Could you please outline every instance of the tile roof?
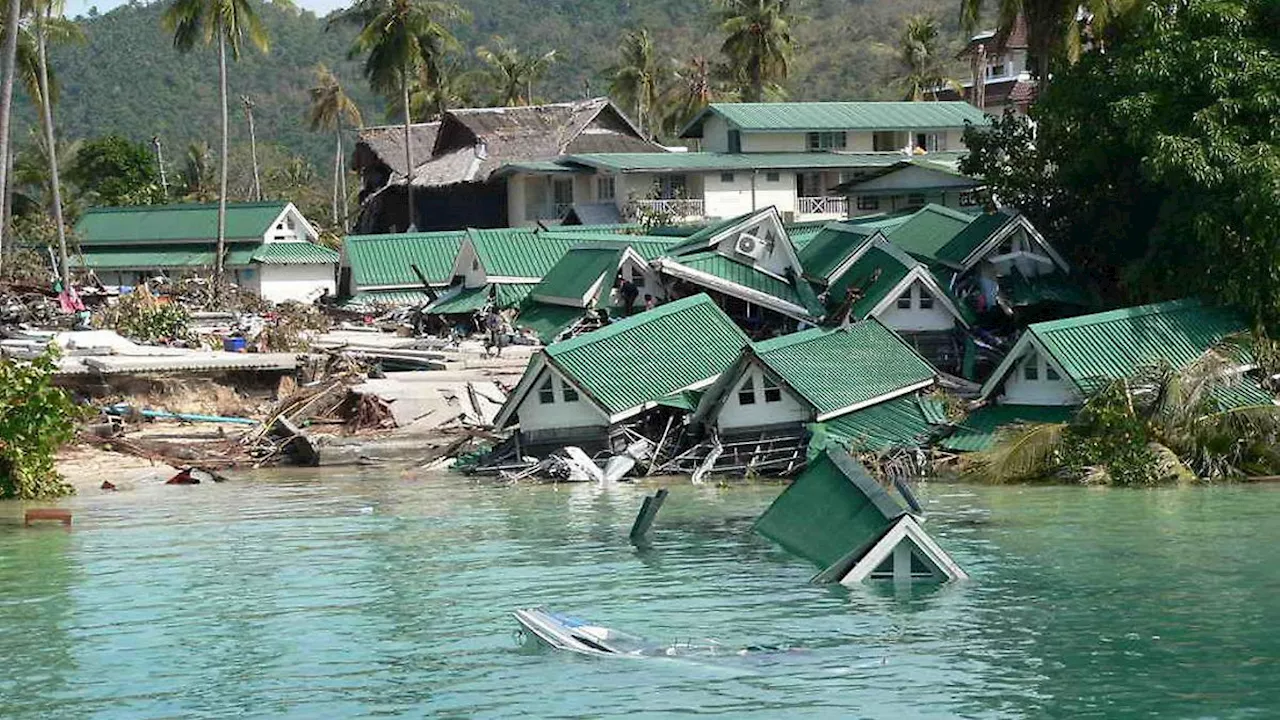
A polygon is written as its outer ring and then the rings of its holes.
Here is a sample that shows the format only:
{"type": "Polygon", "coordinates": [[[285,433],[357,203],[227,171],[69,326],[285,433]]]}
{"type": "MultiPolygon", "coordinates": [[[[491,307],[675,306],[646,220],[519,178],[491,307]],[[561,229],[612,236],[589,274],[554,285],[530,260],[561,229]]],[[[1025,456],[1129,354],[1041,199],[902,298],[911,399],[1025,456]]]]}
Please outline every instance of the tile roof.
{"type": "Polygon", "coordinates": [[[337,264],[340,255],[334,250],[309,242],[273,242],[262,244],[252,255],[252,261],[263,264],[274,265],[313,264],[337,264]]]}
{"type": "Polygon", "coordinates": [[[420,286],[421,282],[411,267],[416,264],[432,285],[447,285],[450,281],[455,259],[466,232],[457,231],[348,236],[344,241],[344,251],[355,283],[359,288],[390,286],[420,286]]]}
{"type": "MultiPolygon", "coordinates": [[[[138,244],[199,240],[216,241],[218,206],[214,203],[92,208],[86,211],[75,227],[81,245],[138,244]]],[[[225,236],[228,242],[261,241],[271,225],[289,204],[282,202],[227,203],[225,236]]]]}
{"type": "Polygon", "coordinates": [[[982,111],[965,102],[894,102],[854,101],[843,102],[713,103],[685,127],[680,137],[702,137],[702,122],[712,114],[721,116],[733,127],[746,131],[769,132],[820,130],[887,130],[961,128],[967,123],[986,125],[990,121],[982,111]]]}
{"type": "Polygon", "coordinates": [[[585,297],[589,291],[603,281],[601,288],[611,288],[613,277],[622,261],[625,247],[578,247],[568,250],[544,276],[532,291],[532,297],[540,302],[568,304],[584,307],[590,303],[590,299],[585,297]]]}
{"type": "Polygon", "coordinates": [[[714,378],[733,362],[748,343],[746,336],[706,295],[701,294],[663,305],[613,323],[595,331],[548,346],[544,351],[548,359],[611,415],[628,411],[688,387],[714,378]]]}
{"type": "Polygon", "coordinates": [[[912,393],[818,424],[826,435],[852,452],[881,452],[895,448],[920,446],[928,441],[933,435],[942,431],[943,427],[932,414],[926,412],[926,399],[912,393]]]}
{"type": "MultiPolygon", "coordinates": [[[[578,154],[565,157],[562,162],[623,173],[636,172],[660,173],[669,172],[825,169],[859,169],[888,167],[904,159],[904,154],[896,152],[801,152],[721,153],[703,152],[578,154]]],[[[938,154],[949,158],[950,154],[938,154]]]]}
{"type": "Polygon", "coordinates": [[[835,329],[814,328],[754,344],[754,355],[816,409],[820,421],[858,407],[874,403],[933,381],[937,371],[907,345],[893,332],[874,319],[835,329]]]}

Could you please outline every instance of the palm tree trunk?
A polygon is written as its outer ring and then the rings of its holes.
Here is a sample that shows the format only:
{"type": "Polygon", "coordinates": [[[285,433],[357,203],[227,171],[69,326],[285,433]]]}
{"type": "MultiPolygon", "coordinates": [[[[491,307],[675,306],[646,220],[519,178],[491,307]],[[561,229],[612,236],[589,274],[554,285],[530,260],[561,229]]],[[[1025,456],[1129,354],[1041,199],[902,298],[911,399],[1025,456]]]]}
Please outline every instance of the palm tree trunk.
{"type": "Polygon", "coordinates": [[[334,173],[332,193],[332,210],[333,224],[338,227],[339,221],[339,186],[341,178],[341,171],[342,149],[340,124],[339,123],[335,132],[336,142],[336,147],[334,165],[334,173]]]}
{"type": "Polygon", "coordinates": [[[339,167],[341,210],[341,221],[340,226],[344,235],[348,230],[349,215],[348,200],[348,192],[346,182],[346,177],[345,154],[340,153],[339,158],[339,167]]]}
{"type": "Polygon", "coordinates": [[[763,85],[762,62],[760,57],[756,57],[750,62],[751,72],[751,92],[752,96],[749,100],[752,102],[760,102],[763,97],[763,85]]]}
{"type": "Polygon", "coordinates": [[[226,202],[228,179],[228,135],[229,125],[227,92],[226,41],[224,28],[220,21],[217,30],[219,41],[219,62],[221,129],[220,189],[218,199],[217,230],[214,287],[215,297],[221,299],[225,284],[226,202]]]}
{"type": "Polygon", "coordinates": [[[408,73],[409,69],[407,62],[402,69],[401,77],[404,123],[404,138],[406,165],[406,194],[408,205],[408,223],[407,232],[415,229],[415,211],[413,197],[413,185],[414,169],[412,152],[410,140],[410,107],[408,73]]]}
{"type": "Polygon", "coordinates": [[[254,197],[256,201],[261,202],[263,197],[259,171],[258,158],[256,151],[256,136],[252,104],[249,100],[248,96],[244,96],[246,113],[251,144],[251,157],[254,187],[254,197]]]}
{"type": "MultiPolygon", "coordinates": [[[[10,141],[10,125],[12,110],[13,87],[17,73],[16,53],[20,19],[20,8],[21,0],[9,0],[5,29],[3,64],[4,74],[3,85],[0,89],[0,200],[7,200],[8,195],[10,141]]],[[[7,202],[0,202],[0,263],[2,263],[6,249],[12,242],[8,242],[7,202]]]]}
{"type": "MultiPolygon", "coordinates": [[[[37,22],[37,37],[40,91],[45,137],[50,168],[50,179],[52,187],[53,206],[52,208],[59,241],[59,275],[64,289],[70,289],[69,263],[65,229],[63,220],[59,173],[49,85],[44,22],[37,22]]],[[[51,10],[49,6],[44,16],[46,19],[51,10]]]]}

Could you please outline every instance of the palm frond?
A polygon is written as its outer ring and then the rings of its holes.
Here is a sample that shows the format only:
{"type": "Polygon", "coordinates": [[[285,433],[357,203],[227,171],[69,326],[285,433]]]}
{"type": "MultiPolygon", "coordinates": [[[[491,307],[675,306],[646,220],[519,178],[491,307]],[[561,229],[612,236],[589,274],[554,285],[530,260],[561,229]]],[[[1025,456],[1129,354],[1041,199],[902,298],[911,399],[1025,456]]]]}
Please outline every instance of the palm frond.
{"type": "Polygon", "coordinates": [[[991,483],[1000,483],[1046,476],[1053,470],[1054,457],[1062,448],[1067,423],[1046,423],[1042,424],[1021,424],[1004,429],[999,434],[994,445],[990,449],[974,454],[965,472],[966,477],[991,483]]]}

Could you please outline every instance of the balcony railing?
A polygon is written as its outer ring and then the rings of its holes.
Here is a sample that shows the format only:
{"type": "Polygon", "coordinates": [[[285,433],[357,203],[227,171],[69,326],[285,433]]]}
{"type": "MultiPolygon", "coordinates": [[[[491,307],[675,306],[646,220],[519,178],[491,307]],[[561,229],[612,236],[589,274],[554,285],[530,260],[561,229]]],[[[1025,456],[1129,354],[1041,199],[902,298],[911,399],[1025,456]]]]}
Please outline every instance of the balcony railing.
{"type": "Polygon", "coordinates": [[[650,199],[632,200],[629,204],[629,209],[634,216],[637,211],[679,218],[702,217],[704,213],[704,199],[676,198],[674,199],[650,199]]]}
{"type": "Polygon", "coordinates": [[[843,216],[847,214],[846,198],[842,196],[821,196],[817,197],[798,197],[797,202],[797,212],[801,215],[839,215],[843,216]]]}
{"type": "Polygon", "coordinates": [[[564,218],[572,208],[572,203],[555,203],[529,207],[526,208],[526,217],[530,219],[539,220],[559,220],[564,218]]]}

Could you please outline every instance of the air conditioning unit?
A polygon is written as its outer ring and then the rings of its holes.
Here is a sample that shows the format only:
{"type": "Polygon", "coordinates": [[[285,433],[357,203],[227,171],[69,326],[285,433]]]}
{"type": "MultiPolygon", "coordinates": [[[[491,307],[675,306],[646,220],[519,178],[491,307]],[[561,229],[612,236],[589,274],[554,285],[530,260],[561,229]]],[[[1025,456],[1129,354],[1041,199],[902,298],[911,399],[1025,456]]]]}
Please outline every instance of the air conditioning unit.
{"type": "Polygon", "coordinates": [[[748,256],[754,259],[759,259],[768,253],[768,247],[766,242],[754,235],[743,232],[737,239],[735,245],[735,251],[743,255],[748,256]]]}

